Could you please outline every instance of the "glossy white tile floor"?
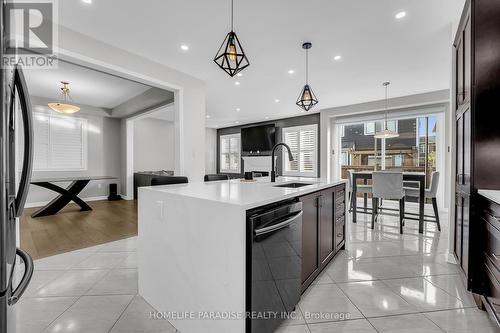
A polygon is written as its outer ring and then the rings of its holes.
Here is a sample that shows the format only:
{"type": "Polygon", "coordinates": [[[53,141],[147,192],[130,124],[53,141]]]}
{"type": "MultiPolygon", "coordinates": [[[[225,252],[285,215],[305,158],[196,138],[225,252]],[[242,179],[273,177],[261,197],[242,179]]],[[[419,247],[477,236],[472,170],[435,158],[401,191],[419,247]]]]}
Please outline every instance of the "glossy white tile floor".
{"type": "MultiPolygon", "coordinates": [[[[304,294],[298,308],[301,318],[286,323],[279,329],[278,333],[361,332],[496,332],[485,313],[477,309],[471,296],[464,288],[456,265],[446,262],[448,228],[446,224],[447,216],[442,215],[442,232],[438,233],[435,224],[427,223],[424,235],[418,235],[417,221],[407,221],[404,236],[399,234],[397,217],[381,216],[375,230],[369,229],[370,215],[358,214],[358,224],[349,224],[349,247],[335,258],[326,270],[304,294]]],[[[177,332],[167,321],[149,319],[149,312],[155,310],[137,294],[137,238],[128,239],[35,261],[35,273],[28,291],[17,306],[17,333],[56,332],[83,332],[87,333],[126,332],[177,332]]]]}

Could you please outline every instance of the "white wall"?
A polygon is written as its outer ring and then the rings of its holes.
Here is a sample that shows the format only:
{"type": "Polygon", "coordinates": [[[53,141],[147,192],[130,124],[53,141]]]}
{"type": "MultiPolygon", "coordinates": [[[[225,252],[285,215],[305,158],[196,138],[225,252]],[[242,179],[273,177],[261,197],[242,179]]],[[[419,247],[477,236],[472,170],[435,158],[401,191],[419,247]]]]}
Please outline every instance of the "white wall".
{"type": "Polygon", "coordinates": [[[133,145],[134,153],[133,160],[134,172],[139,171],[174,170],[175,166],[174,159],[174,124],[168,121],[152,118],[143,118],[134,121],[134,126],[133,145]]]}
{"type": "MultiPolygon", "coordinates": [[[[87,170],[77,171],[35,171],[32,175],[32,179],[71,177],[98,176],[108,176],[119,178],[115,180],[97,181],[91,181],[81,193],[81,198],[94,198],[108,195],[108,183],[116,183],[120,184],[121,172],[120,160],[121,162],[120,139],[121,131],[120,124],[120,120],[95,114],[97,110],[89,106],[81,105],[82,111],[72,115],[75,117],[87,119],[88,161],[87,166],[87,170]]],[[[28,206],[38,206],[49,201],[57,195],[52,191],[47,190],[31,184],[27,200],[28,206]]],[[[46,99],[32,96],[31,99],[34,111],[47,113],[54,112],[47,108],[46,99]]],[[[58,185],[67,185],[70,183],[58,183],[58,185]]]]}
{"type": "Polygon", "coordinates": [[[212,128],[206,128],[205,137],[205,174],[213,174],[217,173],[216,170],[217,148],[217,130],[212,128]]]}
{"type": "MultiPolygon", "coordinates": [[[[205,172],[205,148],[203,144],[205,137],[205,114],[206,110],[205,95],[205,85],[203,81],[148,59],[93,39],[63,26],[59,26],[59,44],[58,50],[59,56],[63,59],[109,73],[131,79],[160,88],[174,91],[174,106],[176,115],[175,124],[175,135],[176,139],[175,154],[175,170],[176,174],[188,176],[190,180],[202,179],[205,172]]],[[[122,193],[131,193],[132,174],[127,173],[127,178],[123,183],[122,193]]],[[[122,154],[122,163],[126,166],[128,154],[122,154]]],[[[123,129],[128,127],[123,123],[123,129]]]]}

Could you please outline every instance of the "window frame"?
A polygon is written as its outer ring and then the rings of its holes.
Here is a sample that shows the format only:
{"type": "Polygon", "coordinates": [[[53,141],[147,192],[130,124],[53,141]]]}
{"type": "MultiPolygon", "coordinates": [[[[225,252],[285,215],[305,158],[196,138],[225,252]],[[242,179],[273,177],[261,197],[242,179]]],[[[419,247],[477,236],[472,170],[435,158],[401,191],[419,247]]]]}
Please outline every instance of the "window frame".
{"type": "MultiPolygon", "coordinates": [[[[219,157],[219,173],[236,174],[241,174],[242,163],[241,160],[241,133],[233,133],[235,134],[230,134],[220,135],[219,138],[219,154],[218,159],[219,157]],[[238,163],[238,168],[236,169],[223,169],[222,166],[221,159],[223,154],[222,151],[222,140],[227,138],[229,140],[232,138],[237,138],[239,142],[238,149],[238,154],[239,158],[238,163]]],[[[231,149],[231,147],[229,147],[229,151],[230,150],[228,154],[232,154],[231,149]]]]}
{"type": "Polygon", "coordinates": [[[364,125],[364,135],[366,136],[371,135],[375,135],[376,131],[376,123],[375,121],[373,122],[365,122],[364,125]],[[369,124],[373,124],[373,132],[368,132],[367,129],[367,125],[369,124]]]}
{"type": "MultiPolygon", "coordinates": [[[[33,112],[34,120],[35,122],[37,116],[49,118],[48,128],[48,140],[49,154],[48,159],[47,168],[37,168],[33,163],[33,172],[54,172],[77,171],[88,171],[88,119],[79,117],[50,114],[42,112],[33,112]],[[67,168],[52,166],[51,160],[52,142],[51,144],[52,132],[51,134],[52,128],[51,119],[55,118],[62,119],[72,119],[77,120],[81,122],[82,142],[82,166],[73,168],[67,168]]],[[[36,137],[33,138],[36,140],[36,137]]]]}
{"type": "MultiPolygon", "coordinates": [[[[302,125],[298,126],[286,127],[282,128],[282,142],[286,143],[285,140],[285,132],[299,132],[298,144],[299,148],[298,147],[297,155],[299,159],[298,163],[299,167],[299,171],[286,171],[286,164],[288,160],[288,154],[285,147],[282,152],[282,172],[283,176],[309,177],[318,178],[319,141],[319,128],[318,124],[310,124],[308,125],[302,125]],[[309,172],[300,172],[300,152],[302,151],[300,148],[300,130],[312,130],[315,132],[314,139],[314,150],[302,150],[305,151],[313,151],[313,171],[309,172]]],[[[294,152],[292,149],[292,153],[294,152]]]]}

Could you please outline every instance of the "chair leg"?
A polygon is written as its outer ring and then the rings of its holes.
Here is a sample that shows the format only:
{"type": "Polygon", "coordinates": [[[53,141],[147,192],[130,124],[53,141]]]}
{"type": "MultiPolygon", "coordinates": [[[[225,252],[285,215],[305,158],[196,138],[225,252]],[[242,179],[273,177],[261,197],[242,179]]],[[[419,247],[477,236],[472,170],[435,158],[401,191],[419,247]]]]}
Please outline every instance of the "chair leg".
{"type": "Polygon", "coordinates": [[[436,198],[432,198],[432,203],[434,212],[437,225],[438,229],[438,231],[441,231],[439,215],[438,210],[437,204],[437,200],[436,198]]]}
{"type": "Polygon", "coordinates": [[[374,229],[374,227],[377,211],[376,209],[377,205],[377,198],[373,197],[372,198],[372,220],[371,229],[374,229]]]}
{"type": "Polygon", "coordinates": [[[355,199],[353,195],[353,193],[351,190],[349,197],[350,206],[349,211],[352,212],[353,210],[353,203],[355,199]]]}
{"type": "Polygon", "coordinates": [[[404,219],[405,203],[404,196],[403,198],[399,200],[399,206],[400,224],[400,234],[403,234],[404,219]]]}

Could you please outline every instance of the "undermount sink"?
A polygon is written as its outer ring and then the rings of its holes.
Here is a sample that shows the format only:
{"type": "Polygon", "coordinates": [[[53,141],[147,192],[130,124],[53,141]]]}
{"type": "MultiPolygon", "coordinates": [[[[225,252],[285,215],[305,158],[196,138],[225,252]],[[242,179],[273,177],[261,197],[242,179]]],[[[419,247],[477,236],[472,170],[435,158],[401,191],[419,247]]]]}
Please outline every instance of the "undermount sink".
{"type": "Polygon", "coordinates": [[[296,182],[292,183],[287,183],[279,185],[273,186],[275,187],[292,188],[299,188],[305,186],[312,185],[314,184],[306,183],[301,183],[296,182]]]}

